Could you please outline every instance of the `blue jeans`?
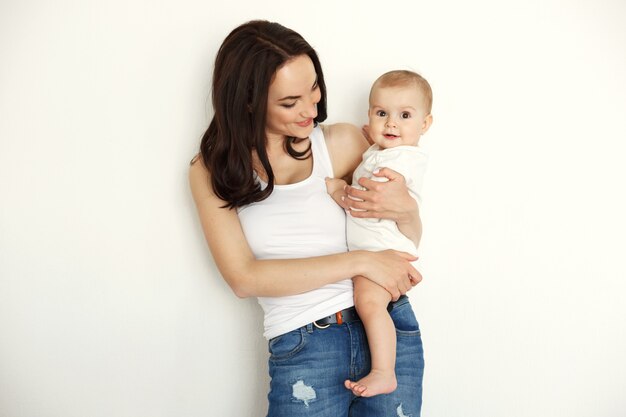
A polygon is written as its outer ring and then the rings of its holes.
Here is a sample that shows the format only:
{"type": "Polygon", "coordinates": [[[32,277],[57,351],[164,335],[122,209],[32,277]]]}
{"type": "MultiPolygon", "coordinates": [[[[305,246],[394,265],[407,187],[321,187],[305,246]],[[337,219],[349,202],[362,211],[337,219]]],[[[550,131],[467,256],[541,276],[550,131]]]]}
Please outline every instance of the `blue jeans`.
{"type": "Polygon", "coordinates": [[[340,325],[334,324],[325,329],[318,329],[311,324],[269,340],[270,357],[269,362],[270,384],[268,417],[295,417],[299,416],[332,417],[420,417],[422,397],[422,382],[424,367],[423,350],[419,326],[408,299],[397,301],[391,313],[396,329],[397,347],[396,371],[398,387],[393,393],[366,398],[354,396],[343,384],[346,379],[357,380],[367,375],[370,369],[370,356],[366,337],[362,323],[358,321],[340,325]]]}

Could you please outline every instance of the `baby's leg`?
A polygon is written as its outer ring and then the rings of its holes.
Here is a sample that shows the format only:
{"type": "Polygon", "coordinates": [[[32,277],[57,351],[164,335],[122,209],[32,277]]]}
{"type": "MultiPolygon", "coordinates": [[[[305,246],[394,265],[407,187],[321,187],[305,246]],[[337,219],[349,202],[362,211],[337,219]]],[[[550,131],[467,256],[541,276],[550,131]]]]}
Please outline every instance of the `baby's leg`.
{"type": "Polygon", "coordinates": [[[367,336],[371,357],[371,370],[368,375],[356,382],[350,381],[345,382],[346,388],[351,389],[355,395],[366,397],[393,392],[396,388],[397,384],[395,373],[396,343],[396,334],[393,322],[387,310],[387,306],[391,300],[391,295],[383,288],[364,277],[360,276],[353,278],[355,305],[358,313],[363,323],[367,336]]]}

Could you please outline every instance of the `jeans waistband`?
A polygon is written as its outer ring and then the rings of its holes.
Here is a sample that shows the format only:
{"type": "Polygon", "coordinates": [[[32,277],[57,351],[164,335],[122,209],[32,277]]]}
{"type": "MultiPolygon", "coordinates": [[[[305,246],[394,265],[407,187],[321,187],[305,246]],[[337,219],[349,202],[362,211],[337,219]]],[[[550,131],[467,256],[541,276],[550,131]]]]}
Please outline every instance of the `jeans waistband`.
{"type": "MultiPolygon", "coordinates": [[[[313,326],[319,329],[324,329],[333,324],[340,324],[360,321],[356,308],[353,306],[337,312],[331,315],[324,317],[313,322],[309,325],[307,327],[313,326]]],[[[397,306],[409,301],[407,295],[402,295],[397,301],[388,303],[387,311],[390,312],[397,306]]]]}

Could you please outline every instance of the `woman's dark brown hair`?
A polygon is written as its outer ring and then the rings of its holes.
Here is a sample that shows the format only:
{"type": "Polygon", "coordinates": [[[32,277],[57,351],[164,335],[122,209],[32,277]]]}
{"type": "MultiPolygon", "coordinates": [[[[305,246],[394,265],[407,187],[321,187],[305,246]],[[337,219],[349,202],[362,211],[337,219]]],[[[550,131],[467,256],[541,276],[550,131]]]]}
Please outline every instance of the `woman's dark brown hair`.
{"type": "MultiPolygon", "coordinates": [[[[277,23],[265,21],[250,21],[234,29],[226,38],[218,51],[214,68],[212,90],[213,118],[201,141],[200,153],[204,163],[210,173],[213,189],[217,196],[226,202],[225,207],[234,208],[263,200],[273,192],[274,175],[266,152],[266,117],[269,86],[277,70],[288,61],[300,55],[308,55],[314,65],[322,98],[317,105],[318,116],[314,119],[316,124],[326,119],[326,89],[320,62],[315,51],[298,33],[277,23]],[[252,163],[252,152],[254,148],[268,177],[268,185],[263,190],[255,179],[252,163]]],[[[294,150],[292,145],[299,139],[289,137],[284,146],[293,158],[305,158],[310,156],[310,149],[300,153],[294,150]]]]}

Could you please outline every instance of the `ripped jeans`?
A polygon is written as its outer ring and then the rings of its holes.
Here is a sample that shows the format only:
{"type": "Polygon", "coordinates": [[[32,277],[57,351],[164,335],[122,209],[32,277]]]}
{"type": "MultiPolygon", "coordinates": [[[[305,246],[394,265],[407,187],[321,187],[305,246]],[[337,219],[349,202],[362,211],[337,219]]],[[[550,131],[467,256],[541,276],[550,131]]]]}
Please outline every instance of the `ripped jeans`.
{"type": "Polygon", "coordinates": [[[420,417],[422,397],[422,382],[424,367],[423,350],[419,326],[408,299],[404,298],[395,303],[391,315],[396,328],[397,344],[396,372],[398,387],[393,393],[366,398],[354,396],[343,384],[346,379],[357,380],[367,375],[370,369],[370,358],[366,335],[362,323],[358,321],[339,325],[334,324],[325,329],[319,329],[310,324],[269,340],[270,357],[269,362],[270,384],[268,417],[296,417],[300,416],[323,417],[420,417]]]}

